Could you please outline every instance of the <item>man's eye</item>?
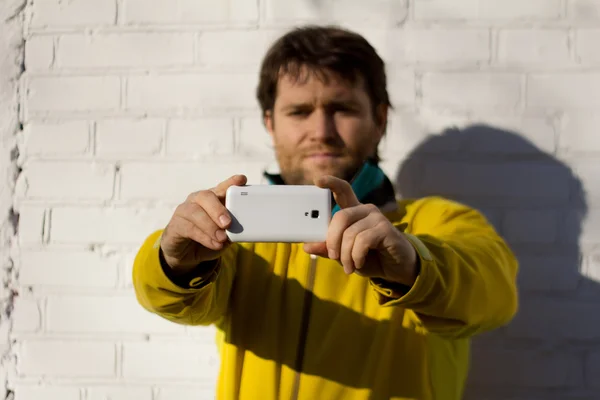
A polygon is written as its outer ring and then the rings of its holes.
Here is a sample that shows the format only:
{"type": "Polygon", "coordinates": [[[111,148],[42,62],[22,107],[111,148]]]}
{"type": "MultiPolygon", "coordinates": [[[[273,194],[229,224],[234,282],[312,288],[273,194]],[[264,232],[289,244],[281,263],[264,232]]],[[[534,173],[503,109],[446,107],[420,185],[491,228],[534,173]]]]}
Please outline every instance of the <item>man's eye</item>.
{"type": "Polygon", "coordinates": [[[306,110],[294,110],[290,112],[289,115],[296,116],[305,116],[309,114],[310,113],[306,110]]]}
{"type": "Polygon", "coordinates": [[[348,115],[353,115],[357,114],[357,111],[355,109],[344,107],[340,107],[334,110],[336,112],[348,115]]]}

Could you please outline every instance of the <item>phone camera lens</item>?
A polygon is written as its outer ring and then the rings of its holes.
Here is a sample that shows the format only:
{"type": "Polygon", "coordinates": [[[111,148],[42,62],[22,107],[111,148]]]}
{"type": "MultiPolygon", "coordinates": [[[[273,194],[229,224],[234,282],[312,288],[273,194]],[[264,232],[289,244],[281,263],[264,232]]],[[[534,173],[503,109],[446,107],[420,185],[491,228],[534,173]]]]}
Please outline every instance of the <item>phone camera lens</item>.
{"type": "Polygon", "coordinates": [[[311,214],[311,218],[318,218],[319,216],[319,211],[317,210],[312,210],[311,214]]]}

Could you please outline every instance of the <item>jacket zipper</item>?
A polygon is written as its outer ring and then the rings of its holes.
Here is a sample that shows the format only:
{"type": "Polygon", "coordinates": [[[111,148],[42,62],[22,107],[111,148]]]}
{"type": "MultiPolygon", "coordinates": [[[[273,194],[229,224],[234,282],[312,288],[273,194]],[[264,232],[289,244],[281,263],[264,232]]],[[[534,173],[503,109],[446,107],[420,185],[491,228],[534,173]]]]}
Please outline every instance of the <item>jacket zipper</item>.
{"type": "Polygon", "coordinates": [[[317,256],[313,255],[310,255],[310,261],[307,276],[306,286],[304,296],[299,339],[298,343],[296,361],[294,367],[295,373],[292,390],[291,400],[297,400],[299,395],[300,381],[304,359],[304,352],[307,338],[311,306],[313,294],[312,292],[314,284],[316,268],[317,256]]]}

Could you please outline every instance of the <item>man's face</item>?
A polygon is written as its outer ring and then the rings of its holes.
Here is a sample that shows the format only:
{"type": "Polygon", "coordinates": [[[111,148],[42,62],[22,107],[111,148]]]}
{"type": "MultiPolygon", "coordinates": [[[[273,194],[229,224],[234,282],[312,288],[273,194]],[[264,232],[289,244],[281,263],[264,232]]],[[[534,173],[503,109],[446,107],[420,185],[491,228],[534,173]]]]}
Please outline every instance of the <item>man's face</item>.
{"type": "Polygon", "coordinates": [[[288,75],[283,75],[279,80],[276,100],[272,114],[268,112],[265,117],[265,125],[272,137],[278,163],[283,178],[287,184],[313,184],[315,178],[324,175],[330,175],[349,180],[367,158],[375,154],[379,142],[384,132],[384,125],[387,115],[387,107],[381,105],[377,110],[377,123],[374,118],[370,100],[361,79],[353,84],[332,73],[327,73],[327,79],[322,79],[318,76],[305,70],[300,75],[299,79],[294,79],[288,75]]]}

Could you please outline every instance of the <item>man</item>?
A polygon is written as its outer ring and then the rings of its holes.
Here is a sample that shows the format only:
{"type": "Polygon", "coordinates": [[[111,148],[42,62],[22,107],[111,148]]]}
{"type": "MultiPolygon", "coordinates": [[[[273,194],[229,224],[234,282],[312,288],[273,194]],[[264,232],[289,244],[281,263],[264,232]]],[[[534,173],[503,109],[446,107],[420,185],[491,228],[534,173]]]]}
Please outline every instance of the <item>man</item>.
{"type": "Polygon", "coordinates": [[[281,175],[266,175],[273,184],[313,184],[331,189],[336,201],[326,243],[228,243],[224,231],[231,221],[223,201],[228,186],[246,184],[245,175],[231,176],[216,187],[192,193],[176,210],[166,228],[149,235],[136,257],[133,274],[137,298],[144,308],[178,324],[217,326],[221,365],[217,397],[221,399],[434,399],[454,400],[461,398],[468,368],[470,336],[506,324],[517,311],[516,276],[518,265],[510,249],[478,211],[438,197],[397,201],[390,181],[378,166],[377,146],[385,130],[389,106],[384,63],[365,39],[354,33],[334,27],[306,27],[289,32],[272,45],[263,62],[257,94],[266,128],[271,135],[281,175]]]}

